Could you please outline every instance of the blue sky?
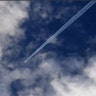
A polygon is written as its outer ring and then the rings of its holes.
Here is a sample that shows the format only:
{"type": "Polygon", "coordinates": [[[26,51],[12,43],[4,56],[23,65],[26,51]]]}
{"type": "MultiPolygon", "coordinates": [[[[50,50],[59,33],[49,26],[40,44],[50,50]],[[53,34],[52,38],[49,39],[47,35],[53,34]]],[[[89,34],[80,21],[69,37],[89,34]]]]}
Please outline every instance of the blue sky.
{"type": "Polygon", "coordinates": [[[0,1],[0,96],[82,96],[96,96],[96,54],[95,50],[96,48],[96,26],[95,28],[96,22],[96,3],[85,13],[77,20],[57,37],[53,40],[27,63],[23,62],[42,44],[64,24],[89,2],[87,1],[66,1],[62,0],[54,1],[50,1],[39,0],[37,1],[0,1]]]}

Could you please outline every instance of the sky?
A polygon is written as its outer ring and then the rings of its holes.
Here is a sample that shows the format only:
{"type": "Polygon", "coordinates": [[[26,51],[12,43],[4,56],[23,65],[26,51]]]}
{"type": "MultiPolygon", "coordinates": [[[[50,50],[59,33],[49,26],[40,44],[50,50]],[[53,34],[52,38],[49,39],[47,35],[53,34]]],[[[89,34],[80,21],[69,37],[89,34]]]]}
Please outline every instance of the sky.
{"type": "Polygon", "coordinates": [[[96,3],[86,12],[58,36],[54,39],[45,47],[33,57],[26,63],[24,61],[40,46],[51,36],[63,25],[81,9],[90,1],[74,1],[56,0],[58,1],[50,0],[40,0],[34,1],[36,0],[28,1],[0,1],[0,96],[82,96],[96,96],[96,49],[96,29],[95,24],[96,26],[96,3]]]}

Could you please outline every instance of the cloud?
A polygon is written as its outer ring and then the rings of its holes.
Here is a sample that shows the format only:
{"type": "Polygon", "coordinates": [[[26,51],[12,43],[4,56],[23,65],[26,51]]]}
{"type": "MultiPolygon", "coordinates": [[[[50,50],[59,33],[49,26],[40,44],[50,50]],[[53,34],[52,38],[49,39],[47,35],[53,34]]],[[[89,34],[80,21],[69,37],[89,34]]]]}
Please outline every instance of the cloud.
{"type": "MultiPolygon", "coordinates": [[[[26,79],[30,78],[31,74],[31,70],[26,68],[27,69],[17,69],[13,71],[12,72],[5,68],[1,66],[0,67],[0,79],[1,77],[0,82],[0,94],[2,94],[2,96],[11,96],[12,90],[11,91],[11,86],[10,86],[13,81],[21,79],[27,80],[26,79]]],[[[15,87],[15,86],[14,85],[14,87],[15,87]]]]}
{"type": "Polygon", "coordinates": [[[2,56],[2,49],[0,47],[0,60],[2,56]]]}
{"type": "Polygon", "coordinates": [[[74,77],[68,76],[63,76],[60,78],[54,78],[54,79],[51,83],[51,84],[53,87],[56,93],[56,95],[54,96],[72,96],[70,95],[77,96],[82,96],[80,95],[85,96],[95,96],[96,94],[96,90],[95,92],[96,86],[96,70],[95,72],[96,68],[96,60],[95,62],[96,57],[93,57],[88,60],[89,62],[88,66],[84,69],[83,74],[84,75],[79,76],[81,75],[72,76],[74,77]]]}
{"type": "Polygon", "coordinates": [[[19,1],[18,2],[14,1],[10,2],[11,1],[0,1],[0,48],[3,49],[6,45],[7,47],[9,43],[10,45],[10,40],[9,36],[14,36],[14,38],[17,37],[22,36],[22,38],[24,34],[24,30],[20,28],[20,26],[28,16],[27,9],[29,5],[29,2],[25,1],[24,2],[22,1],[23,2],[19,1]]]}
{"type": "MultiPolygon", "coordinates": [[[[60,64],[58,60],[60,58],[56,59],[52,59],[50,56],[50,59],[47,59],[46,57],[48,54],[45,56],[46,55],[41,55],[39,56],[43,56],[42,61],[43,62],[39,63],[39,67],[34,71],[28,69],[27,68],[28,72],[27,71],[23,69],[24,71],[24,73],[21,72],[23,71],[18,70],[18,72],[14,71],[15,74],[11,76],[15,77],[14,76],[18,77],[19,76],[19,78],[23,78],[22,85],[23,83],[25,87],[26,86],[23,90],[18,91],[18,95],[21,96],[41,96],[45,94],[45,96],[68,96],[72,95],[77,96],[95,96],[96,94],[95,90],[96,88],[96,80],[95,76],[96,64],[96,58],[95,56],[88,58],[88,60],[87,67],[86,67],[82,70],[83,74],[78,74],[71,76],[70,74],[64,75],[64,71],[61,70],[60,64]],[[16,75],[18,73],[19,71],[19,75],[16,75]],[[49,78],[50,79],[45,79],[45,78],[49,78]],[[46,90],[46,91],[43,90],[47,89],[46,90]],[[36,84],[35,86],[33,85],[36,84]],[[25,73],[25,77],[24,75],[25,73]],[[40,77],[42,78],[39,78],[40,77]],[[39,81],[36,81],[37,80],[39,81]]],[[[71,64],[75,67],[75,65],[71,63],[72,61],[73,59],[74,63],[82,64],[82,62],[80,62],[84,60],[82,60],[77,62],[76,59],[76,57],[75,57],[67,60],[71,60],[69,61],[66,61],[67,65],[70,62],[70,65],[68,66],[71,66],[71,64]],[[75,60],[74,62],[74,58],[75,58],[75,60]]],[[[39,58],[40,60],[40,57],[39,58]]]]}
{"type": "Polygon", "coordinates": [[[11,56],[12,57],[16,55],[16,52],[18,56],[22,48],[16,43],[21,39],[25,37],[24,29],[20,27],[25,21],[27,18],[28,20],[28,9],[30,2],[28,1],[11,1],[13,2],[7,1],[0,1],[0,58],[1,56],[0,60],[1,59],[3,58],[5,58],[5,61],[4,59],[3,60],[2,62],[5,62],[6,61],[6,65],[8,62],[6,60],[11,56]]]}
{"type": "MultiPolygon", "coordinates": [[[[15,83],[15,80],[20,80],[23,86],[23,89],[17,91],[18,96],[43,96],[41,95],[50,96],[68,96],[72,95],[77,96],[87,96],[85,95],[91,96],[95,96],[96,94],[95,90],[96,88],[96,78],[95,74],[96,66],[96,58],[95,56],[88,58],[87,59],[87,65],[86,67],[82,66],[82,61],[84,64],[84,58],[78,60],[77,57],[70,57],[70,59],[66,57],[63,62],[64,62],[64,66],[66,64],[65,63],[69,65],[67,67],[73,66],[73,68],[71,69],[75,68],[74,70],[79,66],[82,71],[82,74],[78,74],[70,75],[73,70],[70,69],[71,70],[70,74],[65,75],[65,74],[63,73],[67,71],[62,70],[63,65],[62,67],[60,61],[59,59],[61,58],[56,59],[56,55],[52,56],[54,54],[48,53],[41,53],[43,54],[38,54],[38,56],[34,58],[35,61],[33,62],[36,62],[40,59],[42,61],[37,63],[39,63],[38,66],[34,66],[36,67],[35,71],[34,69],[24,68],[18,68],[12,71],[10,71],[7,69],[1,66],[0,69],[2,69],[0,72],[0,77],[1,75],[2,79],[0,79],[1,84],[3,84],[1,89],[4,90],[4,93],[1,94],[9,94],[4,96],[10,96],[11,92],[11,91],[6,88],[9,88],[10,90],[10,84],[12,84],[13,80],[15,83]]],[[[36,63],[32,63],[34,64],[36,63]]]]}
{"type": "Polygon", "coordinates": [[[4,1],[0,1],[0,22],[1,20],[0,25],[0,34],[7,34],[13,36],[19,32],[20,35],[20,31],[21,31],[19,27],[22,22],[24,18],[28,17],[28,15],[26,11],[26,7],[29,5],[27,3],[29,2],[12,2],[4,1]]]}
{"type": "Polygon", "coordinates": [[[60,70],[59,66],[60,67],[59,65],[58,67],[57,61],[56,63],[54,59],[50,59],[46,60],[42,61],[42,62],[39,67],[40,68],[40,72],[41,72],[46,75],[48,75],[52,77],[54,77],[55,74],[59,74],[58,73],[60,70]]]}
{"type": "Polygon", "coordinates": [[[96,56],[90,58],[88,64],[89,62],[89,66],[87,66],[84,70],[85,75],[87,75],[87,77],[91,79],[95,82],[96,82],[96,56]]]}
{"type": "Polygon", "coordinates": [[[52,7],[51,6],[49,1],[48,2],[47,1],[42,1],[42,3],[38,1],[38,2],[32,2],[33,8],[32,8],[32,13],[34,13],[34,15],[32,15],[32,18],[33,20],[37,20],[38,16],[40,20],[38,22],[41,21],[41,19],[48,19],[48,17],[52,10],[51,10],[52,7]],[[43,4],[42,4],[43,3],[43,4]]]}
{"type": "Polygon", "coordinates": [[[69,1],[67,2],[63,1],[62,0],[62,5],[58,7],[60,8],[57,7],[58,5],[61,1],[58,1],[53,3],[49,1],[42,1],[42,4],[40,1],[36,2],[33,1],[32,4],[32,9],[31,12],[32,12],[31,16],[32,14],[31,19],[36,20],[38,19],[39,16],[39,18],[38,22],[40,23],[41,22],[45,24],[46,21],[46,23],[47,25],[49,21],[50,22],[54,19],[59,19],[63,21],[64,22],[63,20],[67,20],[65,19],[68,18],[70,16],[70,12],[74,11],[73,12],[73,13],[77,11],[79,11],[77,10],[81,7],[74,5],[76,4],[72,4],[70,8],[70,4],[73,3],[69,1]],[[55,3],[57,6],[54,6],[55,3]],[[45,21],[44,23],[43,20],[45,20],[45,21]]]}
{"type": "MultiPolygon", "coordinates": [[[[96,83],[96,74],[95,76],[96,70],[96,61],[96,57],[95,56],[87,58],[88,64],[87,62],[87,67],[83,66],[85,65],[84,58],[78,59],[78,57],[68,57],[61,59],[62,58],[56,54],[58,53],[51,52],[47,52],[43,53],[44,52],[37,54],[30,63],[26,64],[25,63],[18,60],[15,62],[8,62],[5,60],[3,61],[7,64],[6,65],[2,65],[3,60],[0,64],[0,94],[2,94],[2,96],[14,96],[12,93],[12,89],[11,85],[18,80],[20,80],[20,83],[15,83],[20,86],[20,84],[23,85],[23,89],[16,90],[16,94],[19,96],[72,96],[70,95],[77,96],[96,96],[96,91],[95,93],[96,86],[95,81],[96,83]],[[76,70],[80,71],[83,73],[81,74],[75,74],[71,75],[71,73],[76,70]],[[66,74],[66,71],[70,72],[68,73],[70,74],[66,74]],[[9,68],[9,69],[6,67],[8,64],[9,68]],[[16,64],[15,68],[13,68],[15,64],[16,64]]],[[[20,24],[28,17],[27,9],[29,5],[29,3],[25,1],[19,2],[14,1],[10,2],[6,1],[0,1],[0,20],[3,22],[0,22],[0,60],[4,54],[2,50],[5,48],[6,50],[9,45],[12,46],[12,47],[5,51],[9,58],[10,54],[13,57],[18,56],[22,49],[22,46],[18,45],[17,43],[19,36],[21,39],[23,35],[24,37],[24,30],[20,28],[20,24]],[[15,13],[18,12],[18,14],[15,13]],[[16,44],[13,43],[16,42],[16,44]],[[13,55],[11,54],[14,53],[13,55]]],[[[36,13],[32,18],[37,20],[39,19],[36,19],[38,16],[35,19],[35,15],[37,14],[39,15],[41,19],[47,20],[52,11],[50,3],[49,5],[45,6],[46,5],[40,3],[40,4],[35,5],[34,9],[35,13],[36,13]],[[43,8],[42,10],[42,6],[44,6],[43,8]]],[[[30,51],[33,46],[33,42],[32,42],[25,48],[30,51]]],[[[50,20],[54,17],[55,18],[61,18],[61,17],[63,13],[57,13],[60,15],[56,17],[52,16],[50,20]]],[[[52,43],[58,43],[57,37],[52,43]]],[[[14,89],[18,89],[16,85],[14,89]]],[[[5,57],[5,59],[9,59],[6,56],[5,57]]],[[[68,10],[63,12],[66,12],[70,9],[66,9],[68,10]]]]}
{"type": "Polygon", "coordinates": [[[43,96],[43,92],[42,88],[38,88],[40,87],[33,89],[26,89],[18,93],[19,95],[17,96],[43,96]]]}
{"type": "MultiPolygon", "coordinates": [[[[28,18],[28,8],[30,3],[27,1],[11,1],[13,2],[7,1],[0,1],[0,79],[1,77],[0,82],[0,94],[3,96],[11,96],[11,90],[10,86],[11,82],[15,80],[15,79],[24,78],[25,74],[24,72],[23,78],[22,76],[21,78],[20,72],[15,70],[16,71],[11,72],[1,63],[4,62],[6,62],[6,65],[10,65],[10,63],[5,61],[9,58],[4,57],[7,58],[3,61],[2,58],[4,55],[4,53],[6,53],[10,54],[12,50],[12,49],[4,51],[6,50],[3,50],[9,48],[7,47],[13,45],[14,41],[17,42],[20,38],[24,37],[24,28],[23,30],[20,26],[24,21],[24,20],[28,18]],[[15,74],[16,76],[16,77],[14,76],[15,74]]],[[[12,66],[15,64],[11,64],[12,66]]]]}

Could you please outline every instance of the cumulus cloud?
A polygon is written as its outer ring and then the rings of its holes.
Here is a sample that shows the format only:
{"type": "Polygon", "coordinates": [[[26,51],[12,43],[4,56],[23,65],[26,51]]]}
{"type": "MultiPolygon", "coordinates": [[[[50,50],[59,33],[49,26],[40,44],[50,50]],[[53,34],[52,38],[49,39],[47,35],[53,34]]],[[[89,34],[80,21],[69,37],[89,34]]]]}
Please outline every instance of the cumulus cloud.
{"type": "Polygon", "coordinates": [[[43,92],[42,88],[38,88],[40,87],[33,89],[26,89],[18,93],[19,95],[20,96],[43,96],[43,92]]]}
{"type": "MultiPolygon", "coordinates": [[[[37,68],[35,70],[27,68],[18,68],[12,71],[10,71],[5,68],[4,69],[1,65],[0,69],[2,69],[0,72],[0,77],[1,75],[2,79],[0,79],[1,85],[1,90],[3,90],[4,90],[2,94],[8,94],[3,96],[10,96],[11,92],[11,91],[6,88],[9,88],[10,90],[10,84],[14,81],[15,83],[15,80],[20,80],[23,86],[23,89],[17,91],[18,96],[50,96],[68,96],[72,95],[77,96],[87,96],[85,95],[91,96],[95,96],[96,94],[95,90],[96,88],[96,68],[96,58],[95,56],[88,58],[87,66],[82,69],[83,68],[81,66],[82,73],[83,74],[78,74],[74,75],[66,74],[68,75],[63,74],[64,72],[64,70],[62,70],[62,66],[59,65],[61,65],[59,61],[60,61],[59,58],[57,59],[51,56],[50,54],[46,53],[38,54],[38,56],[34,59],[35,61],[35,62],[39,60],[37,58],[41,59],[41,62],[39,62],[38,66],[34,66],[37,68]],[[50,55],[50,57],[47,56],[50,55]]],[[[69,65],[67,67],[73,66],[75,69],[77,65],[82,66],[82,61],[84,64],[84,59],[82,58],[81,60],[77,61],[78,60],[76,57],[72,58],[71,56],[71,59],[67,58],[65,58],[65,62],[69,65]],[[77,63],[79,64],[76,65],[76,62],[77,63]],[[73,59],[74,62],[72,62],[73,59]]],[[[0,92],[1,94],[1,91],[0,92]]]]}
{"type": "Polygon", "coordinates": [[[95,92],[96,86],[96,70],[95,72],[96,68],[96,60],[95,62],[96,57],[93,57],[88,60],[89,62],[88,66],[83,70],[83,75],[79,76],[81,75],[72,76],[74,77],[68,76],[63,76],[60,78],[54,78],[54,79],[51,83],[51,84],[53,87],[56,93],[56,95],[54,96],[72,96],[70,95],[77,96],[82,96],[80,95],[85,96],[95,96],[96,94],[96,90],[95,92]]]}
{"type": "Polygon", "coordinates": [[[88,65],[84,70],[84,73],[91,79],[95,82],[96,82],[96,56],[92,57],[94,58],[91,57],[88,63],[89,63],[89,67],[88,65]]]}
{"type": "MultiPolygon", "coordinates": [[[[28,12],[29,2],[27,1],[10,1],[12,2],[8,1],[0,1],[0,79],[1,77],[0,82],[0,94],[3,96],[11,96],[11,94],[10,83],[16,79],[17,79],[21,78],[20,74],[19,74],[20,72],[15,70],[15,72],[13,71],[12,73],[2,65],[3,60],[1,63],[1,61],[3,56],[5,52],[4,53],[3,49],[6,49],[8,46],[13,44],[15,39],[17,42],[18,40],[18,38],[22,38],[24,35],[24,30],[20,28],[20,26],[24,21],[27,17],[28,19],[28,12]],[[14,74],[15,75],[16,75],[17,78],[15,78],[14,74]]],[[[8,62],[6,62],[6,65],[8,65],[8,62]]],[[[9,50],[8,53],[10,54],[9,50]]],[[[24,75],[25,77],[25,72],[24,75]]],[[[12,65],[14,65],[13,63],[12,65]]]]}
{"type": "Polygon", "coordinates": [[[11,96],[12,91],[10,86],[13,81],[21,79],[26,79],[24,80],[28,79],[31,75],[31,71],[30,70],[26,68],[27,69],[17,69],[13,71],[12,72],[5,68],[1,66],[0,67],[0,79],[1,77],[0,82],[0,94],[2,94],[2,96],[11,96]]]}
{"type": "Polygon", "coordinates": [[[0,1],[0,49],[2,49],[10,44],[10,42],[12,43],[10,40],[9,36],[14,36],[14,38],[17,37],[24,36],[24,30],[20,28],[20,25],[23,23],[24,19],[28,18],[27,7],[28,9],[29,3],[30,2],[24,1],[21,2],[21,1],[16,2],[16,1],[9,2],[11,1],[0,1]]]}
{"type": "MultiPolygon", "coordinates": [[[[22,84],[26,87],[22,90],[18,91],[18,96],[41,96],[45,94],[45,96],[68,96],[72,95],[77,96],[87,96],[85,95],[91,96],[95,96],[96,94],[95,90],[96,88],[96,78],[95,74],[96,66],[95,62],[96,57],[92,56],[94,57],[87,58],[89,59],[87,65],[88,66],[84,68],[83,73],[82,75],[78,74],[71,76],[70,74],[66,75],[63,74],[64,71],[61,71],[61,68],[58,62],[58,60],[54,59],[45,59],[45,57],[44,55],[40,55],[43,56],[42,61],[39,65],[39,67],[34,71],[28,69],[24,70],[26,69],[21,70],[21,69],[13,71],[10,76],[15,76],[15,80],[17,78],[21,79],[23,78],[22,84]],[[44,78],[50,78],[49,80],[44,78]],[[47,89],[46,90],[46,91],[43,90],[47,89]],[[40,77],[42,78],[37,78],[40,77]],[[35,86],[33,85],[36,84],[35,86]],[[39,81],[36,81],[37,80],[39,81]]],[[[81,60],[80,62],[74,61],[74,63],[82,64],[81,60]]],[[[70,64],[69,67],[72,63],[69,60],[70,64]]],[[[73,60],[75,59],[71,59],[73,60]]],[[[74,64],[73,66],[75,66],[74,64]]],[[[76,60],[76,57],[75,58],[76,60]]]]}
{"type": "Polygon", "coordinates": [[[0,47],[0,60],[2,56],[2,49],[0,47]]]}
{"type": "Polygon", "coordinates": [[[26,11],[26,7],[28,7],[28,3],[27,5],[28,2],[12,2],[4,1],[0,1],[0,22],[1,20],[0,25],[0,34],[6,34],[14,36],[14,35],[19,33],[20,35],[20,31],[21,31],[19,27],[22,22],[24,18],[28,17],[28,15],[26,11]]]}

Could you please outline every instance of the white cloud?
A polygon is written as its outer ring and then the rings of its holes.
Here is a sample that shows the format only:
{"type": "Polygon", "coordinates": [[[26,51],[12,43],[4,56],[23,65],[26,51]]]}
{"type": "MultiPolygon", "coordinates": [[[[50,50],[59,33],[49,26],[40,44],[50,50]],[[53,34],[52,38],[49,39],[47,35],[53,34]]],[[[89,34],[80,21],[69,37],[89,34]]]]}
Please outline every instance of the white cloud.
{"type": "Polygon", "coordinates": [[[16,2],[4,1],[0,1],[0,34],[6,34],[14,36],[16,33],[17,35],[19,31],[19,34],[21,34],[20,31],[21,31],[19,27],[19,26],[22,22],[23,19],[27,17],[28,17],[28,15],[26,11],[26,7],[29,5],[26,6],[24,5],[29,3],[27,2],[16,2]],[[23,6],[25,7],[22,7],[23,6]]]}
{"type": "MultiPolygon", "coordinates": [[[[80,75],[70,76],[70,74],[65,76],[66,75],[62,75],[64,71],[61,71],[61,68],[58,61],[59,57],[58,59],[52,58],[48,59],[47,55],[49,55],[45,53],[40,55],[37,58],[41,59],[42,62],[39,63],[39,67],[35,70],[32,70],[28,68],[24,68],[16,69],[12,71],[11,72],[1,66],[0,69],[3,69],[0,71],[0,75],[2,79],[0,79],[0,82],[2,82],[2,85],[0,85],[1,89],[4,90],[2,94],[9,94],[4,96],[10,96],[10,91],[6,89],[9,88],[10,88],[10,83],[15,80],[20,79],[22,80],[22,84],[26,87],[23,90],[19,91],[18,90],[18,95],[21,96],[41,96],[45,94],[45,96],[72,96],[70,95],[77,96],[96,96],[96,90],[95,92],[96,86],[96,66],[96,57],[94,56],[90,58],[88,58],[88,66],[84,68],[83,73],[84,74],[80,75]],[[48,76],[51,78],[50,82],[41,82],[41,85],[43,86],[39,86],[40,82],[35,88],[32,88],[32,85],[37,82],[35,81],[37,77],[39,77],[40,75],[43,79],[48,76]],[[47,89],[47,92],[44,91],[44,83],[49,85],[47,89]],[[54,88],[52,89],[48,88],[50,87],[54,88]]],[[[75,57],[70,59],[65,60],[68,65],[71,66],[71,63],[73,66],[77,66],[75,65],[77,63],[81,66],[83,66],[79,64],[82,64],[83,60],[76,61],[78,60],[75,57]],[[74,62],[75,64],[73,64],[72,59],[74,62]]],[[[33,59],[36,60],[38,59],[33,59]]]]}
{"type": "Polygon", "coordinates": [[[14,80],[21,79],[23,80],[24,78],[24,80],[29,79],[30,79],[31,75],[32,75],[31,70],[26,68],[27,69],[21,68],[23,69],[17,69],[11,72],[9,71],[5,68],[1,66],[0,67],[0,79],[1,77],[0,82],[0,94],[2,94],[2,96],[11,96],[11,91],[10,87],[11,89],[10,85],[14,80]]]}
{"type": "Polygon", "coordinates": [[[86,67],[84,71],[85,74],[91,79],[95,82],[96,82],[96,56],[90,58],[88,64],[89,62],[89,66],[86,67]]]}
{"type": "MultiPolygon", "coordinates": [[[[14,38],[14,40],[19,40],[16,38],[20,38],[18,37],[22,38],[24,35],[24,30],[20,28],[20,23],[21,25],[23,21],[27,18],[28,18],[28,12],[27,8],[29,7],[29,1],[10,1],[12,2],[8,1],[0,1],[0,61],[3,55],[3,49],[7,47],[13,43],[12,38],[11,40],[9,36],[15,37],[14,38]]],[[[26,72],[23,70],[19,71],[21,70],[15,70],[11,72],[2,65],[2,62],[0,62],[0,94],[3,96],[11,96],[11,91],[10,86],[11,82],[19,78],[26,78],[26,76],[29,76],[25,74],[31,74],[30,73],[30,72],[28,73],[27,68],[26,70],[25,68],[26,72]]],[[[9,65],[7,61],[6,63],[8,65],[9,65]]]]}
{"type": "Polygon", "coordinates": [[[48,59],[44,60],[43,60],[39,67],[41,72],[43,72],[43,74],[47,75],[51,75],[49,76],[54,77],[57,73],[58,75],[59,70],[60,72],[60,67],[59,69],[60,65],[59,67],[58,64],[55,60],[51,59],[46,60],[48,59]]]}
{"type": "Polygon", "coordinates": [[[29,88],[31,89],[26,89],[22,91],[18,92],[19,96],[43,96],[43,92],[42,88],[36,87],[38,88],[33,89],[29,88]]]}
{"type": "MultiPolygon", "coordinates": [[[[45,53],[43,54],[39,54],[35,59],[34,57],[34,62],[37,62],[38,60],[42,60],[40,61],[38,66],[36,66],[37,69],[36,70],[32,70],[28,68],[23,68],[17,69],[19,68],[12,70],[14,71],[10,71],[4,67],[0,64],[0,94],[2,94],[2,96],[11,96],[10,88],[10,84],[15,80],[20,79],[22,80],[22,84],[26,87],[24,89],[19,92],[18,91],[19,96],[42,96],[45,94],[45,96],[82,96],[96,96],[96,73],[96,64],[95,57],[89,58],[89,63],[88,61],[89,66],[87,66],[84,70],[83,75],[74,76],[72,77],[68,75],[67,76],[61,75],[59,74],[63,73],[62,69],[59,63],[62,61],[59,61],[59,56],[58,58],[54,58],[50,55],[48,58],[47,55],[49,54],[45,53]],[[46,76],[52,77],[50,81],[49,83],[48,81],[49,86],[51,86],[54,90],[56,92],[53,92],[53,90],[46,88],[50,91],[46,92],[48,93],[44,93],[44,87],[46,87],[42,84],[48,84],[45,82],[41,82],[42,86],[41,88],[38,84],[33,90],[31,85],[34,84],[36,78],[39,77],[40,75],[42,79],[43,78],[48,77],[46,76]],[[50,94],[51,93],[53,94],[50,94]]],[[[24,18],[28,18],[27,10],[28,4],[29,6],[28,2],[16,2],[0,1],[0,43],[0,59],[2,56],[2,49],[9,44],[13,43],[9,39],[8,35],[15,37],[15,36],[19,36],[24,35],[23,30],[18,26],[23,22],[24,18]]],[[[79,61],[76,57],[75,59],[73,58],[69,59],[69,58],[63,62],[67,64],[70,70],[72,70],[76,68],[80,70],[81,69],[83,69],[83,60],[81,60],[79,61]],[[74,66],[71,66],[72,65],[74,66]]],[[[39,14],[38,11],[40,12],[41,8],[40,10],[39,5],[37,9],[33,9],[44,19],[49,18],[48,15],[50,12],[50,8],[47,10],[44,6],[45,10],[39,14]],[[49,13],[46,13],[48,10],[49,13]]],[[[28,45],[28,49],[29,49],[33,48],[33,44],[31,42],[29,47],[28,45]]],[[[62,18],[59,16],[63,15],[61,13],[57,13],[60,15],[54,18],[62,18]]],[[[52,43],[56,43],[58,42],[57,39],[52,43]]],[[[7,64],[11,66],[12,67],[13,64],[7,64]]],[[[42,7],[41,4],[40,7],[42,7]]],[[[46,6],[48,7],[50,6],[46,6]]],[[[52,52],[51,54],[53,54],[52,52]]],[[[10,52],[9,53],[10,55],[10,52]]]]}
{"type": "Polygon", "coordinates": [[[2,56],[2,48],[0,48],[0,60],[2,56]]]}
{"type": "Polygon", "coordinates": [[[15,42],[16,41],[20,40],[16,38],[20,38],[24,37],[24,30],[20,28],[20,26],[27,17],[28,19],[28,10],[29,2],[27,1],[11,1],[13,2],[7,1],[0,1],[0,57],[2,57],[3,51],[3,49],[7,49],[5,48],[7,47],[13,43],[9,36],[15,37],[14,38],[15,42]]]}
{"type": "Polygon", "coordinates": [[[73,76],[74,77],[70,76],[63,76],[60,78],[54,78],[54,79],[51,83],[51,84],[53,87],[56,93],[56,95],[54,96],[72,96],[70,95],[77,96],[82,96],[80,95],[85,96],[96,96],[96,90],[95,92],[96,88],[96,82],[93,81],[96,81],[96,59],[95,61],[96,57],[93,57],[89,59],[90,62],[88,66],[86,66],[88,67],[84,69],[84,71],[83,75],[79,76],[81,75],[73,76]],[[91,68],[90,66],[91,64],[91,68]],[[90,78],[87,78],[88,77],[90,78]]]}

